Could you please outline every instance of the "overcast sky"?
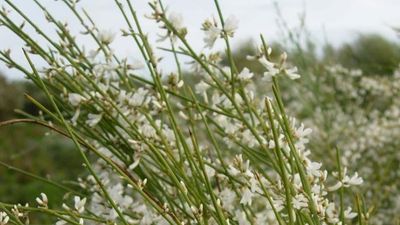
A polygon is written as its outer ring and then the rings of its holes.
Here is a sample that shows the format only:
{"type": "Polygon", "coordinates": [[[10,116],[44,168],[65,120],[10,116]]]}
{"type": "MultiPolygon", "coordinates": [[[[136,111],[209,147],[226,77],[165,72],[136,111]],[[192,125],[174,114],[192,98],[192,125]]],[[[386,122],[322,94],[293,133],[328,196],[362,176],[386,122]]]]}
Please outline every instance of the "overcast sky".
{"type": "MultiPolygon", "coordinates": [[[[396,41],[396,36],[390,26],[400,26],[400,0],[279,0],[278,2],[283,16],[290,26],[296,26],[299,22],[299,15],[305,11],[307,27],[320,45],[325,39],[335,45],[351,40],[359,33],[373,32],[381,34],[396,41]]],[[[279,38],[278,28],[276,24],[276,12],[273,0],[220,0],[224,16],[234,15],[240,20],[239,29],[232,43],[239,43],[250,38],[256,39],[262,32],[268,40],[274,40],[279,38]]],[[[205,18],[217,14],[213,4],[213,0],[165,0],[164,4],[172,11],[181,13],[185,19],[184,24],[188,27],[189,33],[188,38],[199,51],[203,45],[202,39],[203,35],[200,27],[205,18]]],[[[118,32],[120,28],[126,27],[112,0],[81,0],[80,5],[87,9],[101,28],[108,29],[118,32]]],[[[68,11],[60,1],[48,0],[40,0],[45,6],[59,18],[66,21],[70,24],[72,32],[77,34],[81,29],[68,11]]],[[[51,34],[52,30],[43,18],[43,13],[35,7],[32,0],[12,0],[13,3],[19,6],[29,15],[32,20],[37,21],[41,28],[51,34]]],[[[23,43],[3,28],[0,28],[0,49],[12,49],[13,55],[22,60],[21,49],[23,43]]],[[[113,45],[119,55],[135,57],[135,50],[126,46],[131,45],[130,40],[119,38],[113,45]]],[[[137,9],[138,15],[142,16],[150,12],[147,1],[143,0],[132,1],[137,9]]],[[[151,35],[157,34],[157,28],[152,21],[143,18],[142,21],[146,31],[151,35]]],[[[8,70],[4,65],[0,65],[0,70],[12,79],[22,78],[21,74],[8,70]]],[[[168,70],[170,63],[166,60],[165,65],[168,70]]],[[[81,39],[82,44],[87,44],[85,39],[81,39]]],[[[222,44],[217,44],[217,48],[221,48],[222,44]]],[[[10,16],[15,19],[15,13],[10,16]]]]}

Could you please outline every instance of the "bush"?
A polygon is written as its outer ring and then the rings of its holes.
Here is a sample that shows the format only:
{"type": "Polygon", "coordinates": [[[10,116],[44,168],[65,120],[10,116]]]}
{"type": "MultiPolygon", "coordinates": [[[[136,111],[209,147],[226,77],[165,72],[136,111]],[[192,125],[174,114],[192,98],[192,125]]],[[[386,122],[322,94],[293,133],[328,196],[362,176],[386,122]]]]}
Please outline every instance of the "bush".
{"type": "Polygon", "coordinates": [[[0,52],[0,60],[12,68],[20,70],[45,93],[51,105],[44,105],[34,99],[29,98],[45,114],[30,121],[72,140],[82,159],[89,175],[78,180],[80,188],[63,184],[73,196],[67,197],[60,209],[51,205],[52,200],[43,192],[37,197],[35,207],[0,203],[2,211],[0,222],[4,224],[9,221],[20,224],[27,220],[31,212],[39,212],[57,218],[56,224],[225,224],[366,224],[370,216],[359,194],[352,192],[352,187],[362,185],[363,179],[355,172],[350,174],[342,162],[341,150],[331,151],[335,156],[335,167],[327,171],[314,157],[315,149],[309,149],[309,137],[311,130],[287,115],[279,83],[283,80],[296,80],[300,78],[297,68],[287,64],[287,53],[279,53],[277,58],[272,57],[275,51],[268,47],[262,36],[256,54],[248,57],[263,69],[260,74],[245,67],[239,70],[229,42],[239,26],[235,17],[224,18],[216,0],[218,19],[206,19],[202,26],[205,36],[205,45],[211,52],[196,52],[186,38],[187,30],[180,15],[166,10],[160,1],[150,2],[152,14],[147,16],[161,26],[160,41],[170,44],[168,49],[177,66],[176,73],[162,74],[154,44],[150,42],[131,1],[115,2],[128,28],[122,30],[122,36],[132,39],[144,59],[142,64],[118,57],[111,48],[116,35],[97,27],[86,12],[82,14],[76,1],[63,1],[81,23],[85,35],[91,37],[96,46],[91,52],[80,47],[79,38],[70,33],[67,25],[59,21],[37,1],[35,1],[57,33],[58,38],[51,38],[9,0],[5,0],[7,8],[0,12],[0,23],[13,32],[27,44],[23,52],[30,67],[25,67],[15,61],[7,51],[0,52]],[[7,17],[9,7],[48,42],[42,45],[33,41],[27,32],[7,17]],[[192,67],[191,73],[199,77],[193,89],[183,81],[182,55],[190,59],[192,67]],[[225,41],[227,60],[224,67],[217,52],[212,51],[215,41],[225,41]],[[39,57],[47,63],[44,69],[38,69],[32,57],[39,57]],[[265,86],[261,93],[255,92],[256,84],[265,86]]]}

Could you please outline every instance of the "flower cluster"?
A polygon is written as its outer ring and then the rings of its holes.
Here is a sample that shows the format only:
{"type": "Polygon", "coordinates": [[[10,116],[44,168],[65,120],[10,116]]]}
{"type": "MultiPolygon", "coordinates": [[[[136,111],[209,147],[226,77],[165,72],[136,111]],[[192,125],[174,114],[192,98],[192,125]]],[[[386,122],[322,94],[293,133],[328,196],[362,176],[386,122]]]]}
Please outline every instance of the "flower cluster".
{"type": "Polygon", "coordinates": [[[1,225],[5,225],[7,224],[9,220],[9,216],[4,212],[0,212],[0,223],[1,225]]]}
{"type": "MultiPolygon", "coordinates": [[[[307,115],[302,118],[306,124],[315,130],[309,144],[325,153],[325,149],[338,147],[341,152],[341,160],[344,167],[352,167],[352,170],[357,170],[364,178],[364,185],[359,188],[368,196],[367,202],[371,205],[375,205],[375,209],[370,213],[372,224],[392,224],[398,218],[397,213],[399,209],[399,185],[397,181],[399,178],[398,167],[400,160],[398,152],[400,144],[398,137],[400,133],[399,112],[400,102],[395,96],[400,92],[400,69],[393,74],[381,75],[366,75],[359,69],[349,69],[339,65],[332,65],[318,71],[318,74],[312,71],[306,74],[307,80],[311,81],[311,86],[297,86],[288,90],[287,100],[291,102],[288,106],[295,115],[307,115]],[[309,88],[318,81],[318,91],[309,88]],[[302,100],[296,98],[302,95],[302,100]],[[304,110],[311,113],[305,114],[304,110]]],[[[333,189],[344,187],[348,184],[362,182],[357,176],[347,176],[344,170],[342,179],[337,182],[333,189]]],[[[329,167],[335,166],[334,160],[335,154],[328,157],[324,157],[323,162],[329,167]]]]}
{"type": "MultiPolygon", "coordinates": [[[[318,162],[313,159],[313,151],[308,148],[310,130],[286,114],[279,86],[280,75],[286,75],[291,79],[298,79],[297,68],[286,66],[287,54],[282,52],[279,63],[270,59],[271,49],[263,43],[259,54],[255,57],[265,68],[264,74],[257,74],[247,68],[238,71],[231,53],[229,67],[223,66],[217,52],[207,54],[194,51],[186,37],[181,17],[166,11],[160,2],[150,4],[153,12],[149,18],[160,24],[166,34],[161,37],[171,39],[171,52],[178,66],[176,74],[165,75],[159,67],[156,53],[143,30],[130,1],[125,5],[116,1],[131,32],[123,31],[123,36],[132,38],[142,55],[149,78],[144,74],[140,75],[136,65],[116,55],[110,44],[114,39],[114,34],[85,24],[83,34],[90,35],[98,46],[90,51],[80,48],[70,32],[60,23],[54,23],[61,38],[50,42],[51,54],[47,54],[43,47],[31,41],[22,28],[15,30],[14,23],[1,14],[0,21],[17,34],[32,51],[24,53],[31,68],[26,68],[4,53],[0,55],[1,60],[21,71],[44,91],[53,106],[49,109],[35,101],[48,115],[39,121],[72,140],[83,159],[89,175],[79,179],[80,190],[85,190],[86,196],[77,189],[71,202],[64,203],[61,211],[49,209],[48,198],[44,193],[36,199],[39,209],[57,215],[57,225],[69,223],[78,224],[232,224],[345,224],[357,216],[361,222],[364,218],[359,213],[353,212],[349,202],[337,201],[338,194],[343,199],[343,188],[361,185],[363,181],[356,173],[350,177],[345,170],[340,169],[332,175],[318,162]],[[191,59],[198,81],[186,82],[180,67],[181,59],[177,54],[183,54],[191,59]],[[42,58],[48,64],[39,71],[31,59],[32,55],[42,58]],[[256,83],[272,87],[273,97],[269,92],[255,93],[256,83]],[[71,47],[64,50],[66,40],[71,47]],[[127,16],[133,16],[133,23],[127,16]]],[[[214,20],[203,23],[206,46],[211,48],[218,37],[225,38],[227,52],[231,51],[229,42],[238,28],[237,20],[232,17],[224,19],[219,12],[221,25],[214,20]]],[[[74,5],[65,1],[77,17],[81,18],[74,5]]],[[[48,18],[54,17],[43,7],[48,18]]],[[[47,37],[37,26],[40,35],[47,37]]],[[[16,11],[25,18],[21,10],[16,11]]],[[[30,26],[35,24],[28,19],[30,26]]]]}
{"type": "Polygon", "coordinates": [[[223,28],[220,28],[215,18],[205,20],[202,25],[202,30],[204,31],[205,37],[204,36],[205,47],[209,48],[211,49],[214,45],[217,39],[221,37],[222,38],[233,37],[238,27],[238,21],[236,17],[232,16],[229,16],[224,22],[223,28]]]}

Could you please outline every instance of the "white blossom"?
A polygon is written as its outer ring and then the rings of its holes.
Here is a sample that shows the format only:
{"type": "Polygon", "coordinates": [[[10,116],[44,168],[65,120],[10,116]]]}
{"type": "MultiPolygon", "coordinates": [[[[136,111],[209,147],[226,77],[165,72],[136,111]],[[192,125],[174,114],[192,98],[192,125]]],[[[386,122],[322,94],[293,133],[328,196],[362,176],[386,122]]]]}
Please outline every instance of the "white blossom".
{"type": "Polygon", "coordinates": [[[68,95],[68,99],[69,103],[73,106],[78,106],[81,102],[86,100],[86,98],[81,95],[77,93],[69,93],[68,95]]]}
{"type": "Polygon", "coordinates": [[[363,179],[360,177],[359,177],[357,172],[355,172],[355,174],[351,177],[350,177],[346,175],[343,180],[342,182],[344,187],[354,186],[357,185],[361,185],[363,183],[363,179]]]}
{"type": "Polygon", "coordinates": [[[333,224],[337,224],[339,222],[338,213],[335,207],[335,204],[333,203],[329,203],[327,208],[326,209],[326,214],[328,222],[333,224]]]}
{"type": "Polygon", "coordinates": [[[308,206],[308,199],[302,194],[297,194],[292,200],[293,201],[292,203],[294,208],[296,209],[307,208],[308,206]]]}
{"type": "Polygon", "coordinates": [[[76,126],[77,125],[77,121],[80,115],[80,108],[77,108],[72,118],[71,117],[71,122],[73,126],[76,126]]]}
{"type": "Polygon", "coordinates": [[[90,126],[90,127],[94,127],[95,126],[100,122],[102,118],[102,114],[95,114],[89,113],[88,115],[88,119],[86,120],[86,124],[90,126]]]}
{"type": "Polygon", "coordinates": [[[201,81],[197,84],[195,85],[195,89],[196,93],[201,94],[205,92],[209,89],[210,85],[205,82],[203,80],[201,81]]]}
{"type": "Polygon", "coordinates": [[[210,178],[214,177],[216,173],[215,169],[210,166],[207,164],[205,166],[205,170],[208,177],[209,178],[210,178]]]}
{"type": "Polygon", "coordinates": [[[235,16],[231,15],[225,20],[224,25],[224,30],[227,35],[233,37],[234,34],[238,28],[239,21],[238,20],[235,16]]]}
{"type": "Polygon", "coordinates": [[[248,220],[246,215],[245,212],[244,212],[240,210],[236,210],[235,213],[235,218],[238,222],[239,225],[251,225],[251,224],[248,220]]]}
{"type": "Polygon", "coordinates": [[[276,67],[274,63],[269,61],[264,57],[262,57],[257,60],[268,70],[265,73],[264,71],[264,76],[269,79],[279,74],[280,72],[281,71],[277,68],[276,67]]]}
{"type": "Polygon", "coordinates": [[[248,68],[244,67],[242,71],[239,73],[237,77],[239,77],[237,78],[244,81],[249,80],[255,75],[248,69],[248,68]]]}
{"type": "Polygon", "coordinates": [[[60,220],[56,222],[55,225],[63,225],[67,224],[67,222],[63,220],[60,220]]]}
{"type": "Polygon", "coordinates": [[[152,126],[149,124],[144,124],[141,128],[140,130],[143,135],[148,138],[156,138],[157,136],[156,129],[152,126]]]}
{"type": "Polygon", "coordinates": [[[240,201],[241,204],[248,205],[250,206],[252,203],[252,199],[254,195],[252,191],[248,188],[245,188],[245,189],[242,194],[242,197],[240,201]]]}
{"type": "Polygon", "coordinates": [[[149,100],[151,100],[147,98],[148,92],[148,90],[143,88],[139,88],[132,96],[132,97],[128,99],[130,105],[135,106],[133,107],[138,107],[148,103],[149,100]]]}
{"type": "Polygon", "coordinates": [[[236,200],[236,195],[234,191],[228,188],[224,188],[219,194],[219,198],[220,198],[223,204],[224,208],[228,210],[228,211],[232,211],[235,207],[234,204],[235,198],[236,200]]]}
{"type": "Polygon", "coordinates": [[[100,30],[97,35],[97,37],[101,43],[105,44],[106,45],[110,44],[115,38],[115,33],[110,30],[100,30]]]}
{"type": "MultiPolygon", "coordinates": [[[[355,186],[360,185],[363,183],[363,179],[360,177],[359,177],[357,172],[352,176],[351,177],[346,174],[347,172],[347,168],[344,168],[343,175],[343,179],[338,181],[334,186],[329,187],[330,192],[331,191],[335,191],[340,188],[343,187],[347,188],[351,186],[355,186]]],[[[338,173],[335,173],[336,176],[338,176],[338,173]]]]}
{"type": "Polygon", "coordinates": [[[206,48],[212,48],[214,45],[217,39],[220,37],[221,33],[221,29],[213,26],[206,30],[204,30],[205,36],[203,39],[206,48]]]}
{"type": "Polygon", "coordinates": [[[184,28],[183,23],[183,18],[181,14],[175,12],[171,12],[168,16],[168,21],[172,24],[175,29],[180,30],[184,28]]]}
{"type": "Polygon", "coordinates": [[[40,205],[38,206],[46,207],[47,209],[48,203],[48,199],[46,194],[45,193],[41,193],[39,198],[38,196],[36,199],[36,202],[40,205]]]}
{"type": "Polygon", "coordinates": [[[357,213],[353,212],[352,213],[352,209],[353,208],[349,207],[344,211],[344,215],[346,219],[352,219],[356,217],[357,215],[357,213]]]}
{"type": "Polygon", "coordinates": [[[322,171],[320,169],[322,165],[323,164],[315,162],[312,162],[308,163],[306,167],[307,171],[310,175],[312,175],[316,177],[318,177],[322,176],[322,171]]]}
{"type": "Polygon", "coordinates": [[[4,212],[0,212],[0,225],[5,225],[7,224],[9,220],[9,216],[4,212]]]}
{"type": "MultiPolygon", "coordinates": [[[[172,13],[168,13],[167,18],[168,21],[175,30],[182,35],[185,35],[186,33],[186,29],[183,24],[183,18],[181,14],[174,12],[170,12],[172,13]]],[[[171,37],[173,42],[175,42],[177,37],[176,36],[171,30],[169,30],[168,26],[165,24],[166,25],[161,28],[167,29],[167,33],[164,35],[160,35],[160,39],[159,37],[158,41],[163,41],[169,37],[171,37]]]]}
{"type": "Polygon", "coordinates": [[[298,79],[301,77],[297,72],[298,72],[298,71],[297,67],[292,67],[294,68],[287,69],[285,70],[286,74],[289,78],[293,80],[298,79]]]}
{"type": "Polygon", "coordinates": [[[85,209],[86,199],[86,198],[81,199],[79,196],[75,196],[74,199],[74,206],[76,210],[80,213],[83,213],[85,209]]]}

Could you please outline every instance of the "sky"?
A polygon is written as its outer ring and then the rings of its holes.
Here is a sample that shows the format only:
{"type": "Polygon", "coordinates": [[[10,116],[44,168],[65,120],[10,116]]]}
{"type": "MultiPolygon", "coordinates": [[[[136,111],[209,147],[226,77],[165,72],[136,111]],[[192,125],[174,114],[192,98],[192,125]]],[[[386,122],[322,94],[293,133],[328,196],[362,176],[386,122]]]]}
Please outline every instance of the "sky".
{"type": "MultiPolygon", "coordinates": [[[[261,32],[269,41],[280,39],[280,33],[277,24],[277,12],[273,2],[278,2],[281,14],[290,27],[296,27],[299,23],[299,16],[305,11],[307,27],[317,44],[321,45],[327,41],[336,46],[354,39],[359,33],[378,33],[390,39],[398,41],[396,35],[390,27],[400,26],[400,0],[282,0],[278,1],[268,0],[219,0],[223,13],[225,17],[233,15],[239,19],[239,28],[232,42],[237,45],[250,38],[256,41],[261,32]]],[[[212,0],[163,0],[170,11],[181,13],[184,19],[184,24],[189,30],[187,38],[197,50],[202,50],[204,45],[203,40],[203,33],[200,29],[203,20],[212,16],[218,16],[212,0]]],[[[113,0],[81,0],[79,6],[85,8],[94,19],[100,28],[118,33],[120,29],[126,27],[123,20],[113,0]]],[[[35,5],[32,0],[12,0],[13,4],[18,6],[50,36],[55,35],[54,31],[44,18],[43,14],[35,5]]],[[[67,21],[73,34],[78,34],[82,29],[61,1],[47,0],[38,0],[43,4],[62,21],[67,21]]],[[[23,45],[21,41],[8,31],[0,27],[0,49],[11,49],[14,57],[25,65],[21,49],[23,45]]],[[[133,1],[144,28],[155,41],[159,29],[154,22],[142,17],[151,12],[146,0],[133,1]]],[[[126,38],[118,37],[112,46],[118,55],[125,56],[135,59],[139,58],[131,40],[126,38]]],[[[4,65],[0,63],[0,71],[10,79],[21,79],[23,75],[15,71],[7,69],[4,65]]],[[[171,61],[164,60],[165,70],[173,70],[171,61]]],[[[86,46],[91,46],[87,39],[81,38],[79,43],[86,46]]],[[[223,49],[223,44],[221,41],[215,45],[217,49],[223,49]]],[[[10,18],[19,21],[15,13],[11,13],[10,18]]],[[[4,0],[0,0],[0,4],[4,4],[4,0]]],[[[31,31],[33,37],[35,32],[31,31]]],[[[169,58],[167,54],[164,58],[169,58]]]]}

